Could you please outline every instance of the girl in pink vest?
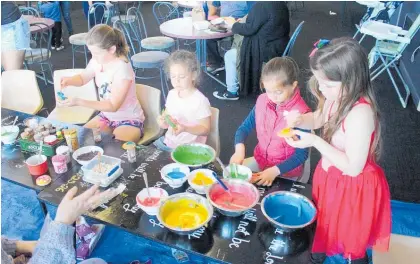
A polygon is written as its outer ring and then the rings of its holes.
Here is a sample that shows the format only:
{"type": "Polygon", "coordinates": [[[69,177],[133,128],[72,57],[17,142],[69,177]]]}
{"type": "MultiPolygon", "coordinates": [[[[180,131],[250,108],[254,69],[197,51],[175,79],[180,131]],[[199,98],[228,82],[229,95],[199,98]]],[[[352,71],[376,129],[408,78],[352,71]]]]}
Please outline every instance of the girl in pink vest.
{"type": "Polygon", "coordinates": [[[308,149],[296,149],[288,145],[285,140],[277,135],[279,131],[287,127],[285,116],[290,112],[306,113],[310,110],[302,98],[299,91],[298,82],[299,69],[295,61],[289,57],[278,57],[270,60],[263,68],[261,75],[261,86],[266,92],[258,97],[256,105],[236,132],[235,137],[235,152],[231,158],[230,163],[243,164],[248,167],[253,171],[258,173],[253,177],[253,182],[259,185],[270,186],[277,176],[279,176],[296,180],[303,173],[303,165],[308,156],[308,149]],[[258,143],[254,151],[254,157],[245,160],[245,147],[244,143],[247,137],[255,128],[257,133],[258,143]]]}
{"type": "Polygon", "coordinates": [[[286,139],[287,143],[296,148],[314,147],[319,151],[322,157],[314,173],[313,184],[313,198],[318,210],[317,223],[311,257],[311,263],[323,263],[327,256],[341,254],[352,263],[367,264],[366,248],[372,248],[379,251],[388,251],[391,227],[390,194],[386,178],[383,171],[376,162],[380,137],[380,125],[377,105],[371,83],[367,55],[357,41],[349,38],[341,38],[330,41],[320,39],[310,57],[310,66],[314,75],[310,82],[311,91],[319,100],[318,109],[314,112],[292,117],[287,117],[289,126],[307,129],[324,128],[320,136],[295,130],[300,139],[296,141],[286,139]]]}

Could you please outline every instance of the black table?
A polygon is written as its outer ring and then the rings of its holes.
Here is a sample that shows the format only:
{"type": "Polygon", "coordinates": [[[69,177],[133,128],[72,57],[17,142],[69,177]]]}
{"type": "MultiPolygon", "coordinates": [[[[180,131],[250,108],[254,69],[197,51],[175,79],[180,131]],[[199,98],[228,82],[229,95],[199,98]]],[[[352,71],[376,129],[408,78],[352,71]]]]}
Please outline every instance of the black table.
{"type": "MultiPolygon", "coordinates": [[[[149,185],[164,188],[170,195],[179,192],[194,192],[186,183],[178,189],[173,189],[164,182],[161,178],[159,170],[165,165],[172,162],[168,153],[160,151],[153,147],[141,147],[137,152],[137,162],[129,163],[121,147],[122,143],[116,140],[112,140],[103,146],[105,155],[119,157],[123,160],[122,167],[124,171],[122,176],[110,186],[116,187],[120,183],[124,183],[127,187],[125,191],[105,205],[100,206],[87,216],[105,224],[121,229],[150,240],[193,253],[202,255],[222,262],[237,263],[303,263],[309,259],[309,250],[312,239],[312,232],[311,228],[292,233],[286,233],[271,226],[261,212],[259,204],[243,216],[235,218],[228,218],[215,211],[214,216],[207,228],[202,228],[190,235],[182,236],[176,234],[163,227],[155,217],[146,215],[136,204],[135,198],[138,192],[145,187],[142,177],[146,172],[149,181],[149,185]]],[[[69,188],[77,185],[81,192],[92,186],[82,180],[82,175],[75,164],[72,174],[63,175],[38,195],[39,199],[49,204],[57,206],[69,188]]],[[[277,179],[271,188],[258,188],[263,197],[268,193],[279,190],[285,190],[294,191],[310,197],[312,188],[308,185],[297,183],[288,180],[277,179]]],[[[208,167],[221,174],[221,169],[213,164],[208,167]]]]}
{"type": "MultiPolygon", "coordinates": [[[[38,193],[48,186],[43,187],[36,185],[35,181],[38,176],[31,176],[25,163],[25,160],[34,154],[22,151],[18,142],[12,145],[2,145],[1,151],[2,155],[1,162],[1,178],[7,181],[32,190],[38,193]]],[[[44,118],[4,108],[2,108],[1,111],[2,125],[12,125],[16,116],[18,116],[18,119],[16,123],[19,127],[21,133],[25,127],[23,121],[28,118],[33,117],[38,118],[40,123],[49,122],[56,126],[75,128],[78,130],[78,137],[80,145],[94,145],[93,133],[91,130],[79,126],[62,123],[44,118]]],[[[68,165],[68,172],[61,174],[55,173],[51,162],[51,158],[48,158],[48,170],[46,174],[51,176],[52,180],[52,183],[62,176],[68,176],[73,174],[72,167],[77,164],[73,159],[68,165]]],[[[112,135],[108,134],[103,134],[103,141],[98,145],[100,146],[106,144],[108,140],[112,140],[112,135]]],[[[45,206],[41,203],[42,210],[46,213],[45,206]]]]}

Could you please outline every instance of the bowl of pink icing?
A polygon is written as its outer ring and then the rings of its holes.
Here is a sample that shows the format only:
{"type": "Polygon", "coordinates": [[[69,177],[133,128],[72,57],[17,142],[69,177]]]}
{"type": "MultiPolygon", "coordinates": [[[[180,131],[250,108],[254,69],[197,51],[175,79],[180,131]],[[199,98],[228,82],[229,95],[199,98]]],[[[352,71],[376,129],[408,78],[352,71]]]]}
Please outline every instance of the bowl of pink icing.
{"type": "Polygon", "coordinates": [[[221,185],[217,183],[213,184],[206,192],[207,197],[211,204],[219,210],[221,214],[232,217],[243,215],[246,211],[254,207],[258,202],[260,198],[260,195],[256,187],[250,183],[239,179],[224,179],[222,180],[229,189],[229,193],[223,189],[221,185]]]}
{"type": "Polygon", "coordinates": [[[150,196],[149,198],[147,190],[146,188],[143,189],[137,194],[136,199],[137,205],[145,212],[149,215],[156,215],[163,200],[168,197],[168,194],[164,189],[155,187],[151,187],[149,188],[150,196]]]}

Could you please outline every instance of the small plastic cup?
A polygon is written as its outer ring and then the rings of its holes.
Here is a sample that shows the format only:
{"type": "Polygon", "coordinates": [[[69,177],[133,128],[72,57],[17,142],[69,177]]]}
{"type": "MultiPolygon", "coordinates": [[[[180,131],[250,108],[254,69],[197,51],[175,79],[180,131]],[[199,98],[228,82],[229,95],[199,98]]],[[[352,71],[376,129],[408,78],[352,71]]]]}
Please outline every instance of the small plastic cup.
{"type": "Polygon", "coordinates": [[[127,158],[130,163],[132,163],[136,162],[136,144],[133,142],[125,142],[122,147],[127,151],[127,158]]]}

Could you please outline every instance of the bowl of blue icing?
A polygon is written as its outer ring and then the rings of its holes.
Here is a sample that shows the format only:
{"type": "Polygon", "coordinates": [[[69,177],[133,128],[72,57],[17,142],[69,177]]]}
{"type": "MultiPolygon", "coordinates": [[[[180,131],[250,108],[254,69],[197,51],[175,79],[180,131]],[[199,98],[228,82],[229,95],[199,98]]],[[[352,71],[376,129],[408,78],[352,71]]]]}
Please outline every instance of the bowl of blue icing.
{"type": "Polygon", "coordinates": [[[317,210],[313,202],[303,195],[297,193],[286,191],[278,191],[269,194],[264,197],[261,203],[261,209],[264,215],[269,221],[273,225],[277,228],[287,231],[292,231],[303,228],[311,224],[315,221],[317,214],[317,210]]]}

